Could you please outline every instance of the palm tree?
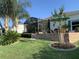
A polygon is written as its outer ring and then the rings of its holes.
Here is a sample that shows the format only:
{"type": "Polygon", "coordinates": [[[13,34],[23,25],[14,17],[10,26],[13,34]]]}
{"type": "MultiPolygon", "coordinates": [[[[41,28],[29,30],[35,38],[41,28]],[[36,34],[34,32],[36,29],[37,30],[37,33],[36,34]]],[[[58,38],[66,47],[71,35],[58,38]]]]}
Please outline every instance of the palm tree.
{"type": "MultiPolygon", "coordinates": [[[[24,7],[31,7],[31,5],[30,2],[28,0],[23,0],[25,2],[21,3],[19,2],[20,0],[18,0],[18,2],[16,3],[16,5],[14,4],[15,5],[14,7],[15,7],[15,10],[14,10],[14,15],[12,19],[14,19],[12,20],[13,21],[13,28],[16,28],[17,29],[18,21],[19,21],[19,18],[22,18],[23,17],[23,18],[26,18],[29,17],[29,13],[28,12],[24,10],[24,7]]],[[[15,2],[14,3],[15,3],[15,2]]]]}
{"type": "Polygon", "coordinates": [[[59,11],[58,13],[55,9],[54,12],[54,14],[52,14],[52,20],[55,21],[59,22],[59,30],[58,35],[59,33],[59,39],[61,43],[64,43],[61,38],[61,31],[62,21],[65,21],[70,18],[64,13],[64,8],[62,6],[59,10],[59,11]]]}
{"type": "Polygon", "coordinates": [[[11,0],[4,0],[6,1],[0,0],[0,14],[1,18],[3,15],[5,18],[4,25],[6,32],[8,29],[8,18],[12,16],[13,14],[13,4],[11,0]]]}
{"type": "MultiPolygon", "coordinates": [[[[0,17],[4,16],[5,17],[4,26],[6,31],[7,31],[9,27],[8,26],[8,20],[10,16],[13,20],[13,23],[16,25],[17,22],[16,22],[18,18],[18,16],[19,14],[24,12],[23,7],[27,6],[31,6],[29,2],[27,0],[23,0],[26,2],[22,3],[23,4],[16,2],[20,0],[4,0],[6,1],[0,0],[0,17]]],[[[25,14],[21,14],[24,16],[25,18],[25,14]]],[[[28,15],[27,11],[26,14],[27,15],[28,15]]]]}

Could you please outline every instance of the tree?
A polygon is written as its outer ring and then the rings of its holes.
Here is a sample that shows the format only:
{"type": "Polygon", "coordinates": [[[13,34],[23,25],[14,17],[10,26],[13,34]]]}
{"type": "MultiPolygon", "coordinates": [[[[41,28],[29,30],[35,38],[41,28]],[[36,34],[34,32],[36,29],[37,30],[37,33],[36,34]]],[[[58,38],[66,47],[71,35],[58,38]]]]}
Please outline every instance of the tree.
{"type": "Polygon", "coordinates": [[[4,26],[6,31],[8,30],[8,18],[12,16],[13,14],[13,4],[11,0],[4,0],[6,1],[0,0],[0,17],[4,16],[5,18],[4,26]]]}
{"type": "Polygon", "coordinates": [[[52,14],[52,20],[55,21],[59,22],[59,33],[58,31],[59,35],[59,39],[61,43],[65,43],[66,42],[62,42],[65,40],[62,41],[61,37],[61,33],[62,21],[65,21],[70,18],[64,13],[64,8],[62,6],[59,10],[59,11],[58,13],[55,9],[54,12],[54,14],[52,14]]]}
{"type": "Polygon", "coordinates": [[[14,3],[14,7],[15,7],[14,11],[14,15],[12,19],[14,20],[12,20],[13,22],[13,29],[15,27],[17,29],[18,22],[20,18],[25,18],[29,17],[29,13],[25,10],[24,9],[24,8],[29,7],[31,7],[31,5],[29,1],[27,0],[23,0],[24,2],[21,3],[20,1],[22,0],[19,0],[18,1],[15,6],[15,1],[14,3]]]}
{"type": "Polygon", "coordinates": [[[28,0],[24,0],[24,2],[23,3],[19,3],[20,0],[7,0],[3,1],[5,0],[0,0],[0,17],[4,16],[5,17],[4,26],[6,31],[7,31],[9,27],[8,26],[8,19],[11,18],[12,18],[13,23],[16,28],[16,24],[18,23],[18,18],[21,17],[26,17],[27,16],[28,18],[29,15],[26,10],[26,13],[25,10],[22,8],[29,6],[30,7],[31,6],[28,0]],[[18,16],[19,15],[21,16],[18,16]]]}

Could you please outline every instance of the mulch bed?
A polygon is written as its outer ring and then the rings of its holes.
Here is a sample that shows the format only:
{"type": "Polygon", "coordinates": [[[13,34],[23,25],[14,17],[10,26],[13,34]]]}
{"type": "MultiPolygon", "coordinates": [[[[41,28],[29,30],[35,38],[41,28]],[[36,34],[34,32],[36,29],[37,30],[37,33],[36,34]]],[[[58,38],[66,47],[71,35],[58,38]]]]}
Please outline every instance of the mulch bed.
{"type": "Polygon", "coordinates": [[[65,44],[59,43],[58,43],[51,44],[52,47],[62,49],[70,49],[76,47],[76,46],[70,43],[65,44]]]}

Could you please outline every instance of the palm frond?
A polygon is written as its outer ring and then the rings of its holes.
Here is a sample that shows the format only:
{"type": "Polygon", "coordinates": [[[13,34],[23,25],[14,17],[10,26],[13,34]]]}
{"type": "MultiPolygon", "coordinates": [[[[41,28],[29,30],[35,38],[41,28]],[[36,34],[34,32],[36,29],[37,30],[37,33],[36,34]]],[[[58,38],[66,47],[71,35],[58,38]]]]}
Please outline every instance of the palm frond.
{"type": "Polygon", "coordinates": [[[54,9],[54,13],[52,17],[53,21],[57,21],[64,20],[62,21],[69,19],[69,18],[64,12],[64,7],[60,7],[62,8],[59,8],[59,13],[55,10],[54,9]]]}
{"type": "MultiPolygon", "coordinates": [[[[19,17],[24,17],[25,18],[29,17],[29,13],[25,10],[24,11],[24,7],[31,7],[31,5],[30,1],[26,0],[22,0],[25,2],[19,3],[18,1],[18,6],[16,7],[18,7],[16,11],[16,15],[17,17],[20,13],[22,15],[19,17]]],[[[21,0],[19,0],[19,1],[20,1],[21,0]]]]}
{"type": "Polygon", "coordinates": [[[58,16],[58,14],[56,10],[54,10],[54,14],[53,15],[54,17],[58,16]]]}
{"type": "Polygon", "coordinates": [[[59,15],[62,15],[64,12],[64,7],[60,7],[62,8],[59,8],[59,15]]]}

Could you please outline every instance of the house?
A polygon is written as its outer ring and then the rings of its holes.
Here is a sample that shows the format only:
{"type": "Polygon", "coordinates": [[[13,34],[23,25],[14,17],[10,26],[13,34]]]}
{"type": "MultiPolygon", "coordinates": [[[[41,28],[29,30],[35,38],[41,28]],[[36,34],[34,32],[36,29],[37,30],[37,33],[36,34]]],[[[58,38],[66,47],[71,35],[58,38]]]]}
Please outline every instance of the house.
{"type": "MultiPolygon", "coordinates": [[[[54,22],[54,21],[52,21],[52,17],[49,17],[44,19],[39,19],[34,17],[30,17],[30,18],[28,18],[28,21],[25,21],[23,24],[18,24],[18,29],[17,30],[18,33],[29,32],[30,33],[38,32],[38,31],[44,31],[44,30],[47,31],[48,29],[53,30],[59,27],[61,25],[59,25],[59,22],[54,22]],[[49,26],[48,26],[48,20],[50,20],[50,23],[49,26]],[[48,28],[47,28],[48,27],[48,28]]],[[[79,30],[79,10],[76,11],[71,11],[71,12],[65,12],[66,14],[69,18],[66,22],[68,24],[69,27],[69,31],[75,31],[75,30],[79,30]]],[[[65,23],[62,21],[62,26],[65,23]]]]}
{"type": "MultiPolygon", "coordinates": [[[[19,33],[23,33],[25,31],[24,26],[24,25],[25,24],[19,23],[17,27],[17,32],[19,33]]],[[[26,29],[27,29],[27,28],[26,27],[26,29]]],[[[27,31],[26,30],[26,32],[27,32],[27,31]]]]}
{"type": "Polygon", "coordinates": [[[18,33],[24,33],[22,32],[30,33],[34,33],[39,31],[38,26],[39,28],[38,23],[38,21],[42,19],[39,19],[35,17],[31,17],[29,18],[23,23],[20,22],[18,25],[17,30],[18,33]]]}
{"type": "Polygon", "coordinates": [[[79,29],[79,10],[70,12],[65,13],[71,18],[69,20],[68,18],[68,23],[70,27],[70,31],[75,31],[73,30],[79,29]]]}
{"type": "MultiPolygon", "coordinates": [[[[79,30],[79,10],[76,11],[66,12],[65,11],[66,15],[70,18],[66,21],[66,25],[67,23],[69,27],[69,31],[72,31],[79,30]]],[[[47,19],[50,19],[50,30],[53,30],[59,27],[59,25],[60,27],[59,22],[55,21],[57,22],[52,21],[52,17],[48,17],[47,19]]],[[[64,24],[63,20],[62,22],[62,26],[64,24]]]]}

